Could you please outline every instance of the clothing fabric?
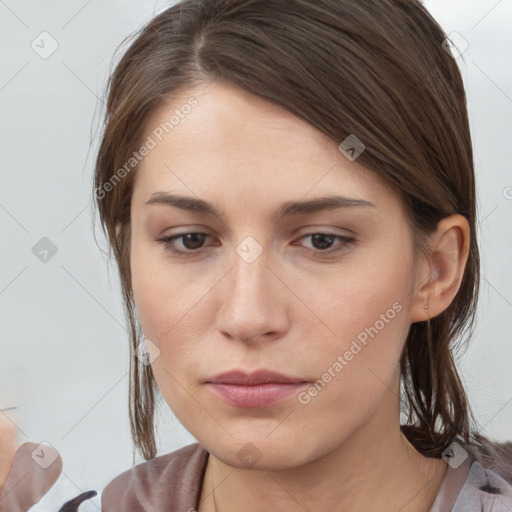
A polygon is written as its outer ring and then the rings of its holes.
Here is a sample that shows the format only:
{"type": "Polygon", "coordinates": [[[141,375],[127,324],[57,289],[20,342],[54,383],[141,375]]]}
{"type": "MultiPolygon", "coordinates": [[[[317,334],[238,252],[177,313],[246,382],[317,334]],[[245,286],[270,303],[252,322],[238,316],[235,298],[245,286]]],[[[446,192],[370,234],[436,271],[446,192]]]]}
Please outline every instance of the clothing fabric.
{"type": "Polygon", "coordinates": [[[101,498],[101,512],[192,512],[198,509],[200,494],[209,453],[198,443],[193,443],[175,451],[139,464],[115,477],[104,489],[101,498]]]}
{"type": "Polygon", "coordinates": [[[437,496],[429,512],[512,512],[512,485],[491,470],[484,468],[478,461],[467,458],[458,468],[449,467],[437,496]]]}
{"type": "MultiPolygon", "coordinates": [[[[193,443],[170,453],[140,464],[122,473],[111,481],[104,489],[101,498],[102,512],[115,512],[119,511],[134,512],[194,512],[198,510],[200,496],[209,453],[200,445],[193,443]]],[[[437,496],[429,512],[512,512],[512,485],[491,470],[483,468],[478,461],[468,458],[457,467],[449,466],[437,496]]]]}

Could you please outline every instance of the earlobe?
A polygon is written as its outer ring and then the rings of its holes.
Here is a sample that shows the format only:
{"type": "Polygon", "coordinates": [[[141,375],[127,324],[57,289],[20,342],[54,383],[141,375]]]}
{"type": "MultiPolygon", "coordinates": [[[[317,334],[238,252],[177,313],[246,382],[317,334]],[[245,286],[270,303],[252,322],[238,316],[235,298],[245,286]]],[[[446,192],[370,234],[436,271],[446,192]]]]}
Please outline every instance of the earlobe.
{"type": "Polygon", "coordinates": [[[466,218],[459,214],[454,214],[441,220],[438,225],[437,231],[432,236],[428,261],[424,263],[421,279],[417,280],[411,307],[411,323],[426,320],[434,317],[443,312],[450,304],[456,295],[461,283],[469,252],[469,245],[470,229],[466,218]]]}

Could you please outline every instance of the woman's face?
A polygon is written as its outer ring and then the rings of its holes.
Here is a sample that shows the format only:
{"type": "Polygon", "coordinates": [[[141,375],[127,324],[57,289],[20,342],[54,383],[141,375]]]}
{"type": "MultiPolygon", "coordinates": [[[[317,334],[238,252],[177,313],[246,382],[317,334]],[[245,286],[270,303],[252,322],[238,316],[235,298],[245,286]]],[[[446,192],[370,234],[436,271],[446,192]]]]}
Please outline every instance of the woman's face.
{"type": "Polygon", "coordinates": [[[338,144],[290,112],[232,86],[214,83],[205,90],[192,89],[156,110],[146,126],[147,154],[138,167],[131,207],[131,268],[134,299],[152,360],[152,370],[163,397],[182,424],[209,451],[224,462],[243,468],[249,459],[261,467],[292,467],[330,453],[356,432],[378,433],[398,426],[398,361],[411,323],[415,284],[412,247],[405,211],[397,195],[380,178],[339,151],[338,144]],[[245,387],[215,385],[206,382],[226,371],[239,370],[248,373],[262,369],[278,372],[303,384],[245,387]],[[312,201],[340,196],[356,201],[318,209],[312,201]],[[164,199],[165,194],[184,198],[180,207],[164,199]],[[161,239],[192,233],[202,233],[175,239],[167,244],[161,239]],[[287,207],[296,201],[306,207],[287,207]]]}

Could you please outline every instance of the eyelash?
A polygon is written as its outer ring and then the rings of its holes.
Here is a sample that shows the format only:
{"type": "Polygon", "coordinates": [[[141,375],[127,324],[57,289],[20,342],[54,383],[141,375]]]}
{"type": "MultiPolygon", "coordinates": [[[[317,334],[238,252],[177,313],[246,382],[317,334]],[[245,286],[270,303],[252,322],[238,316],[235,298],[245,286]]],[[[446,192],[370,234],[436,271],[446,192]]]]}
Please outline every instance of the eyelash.
{"type": "MultiPolygon", "coordinates": [[[[348,237],[332,233],[314,232],[300,236],[299,240],[316,235],[322,235],[328,237],[334,237],[342,242],[338,248],[322,250],[318,249],[312,249],[306,248],[307,251],[316,255],[320,255],[337,253],[354,243],[356,239],[352,237],[348,237]]],[[[197,255],[201,253],[202,249],[183,251],[175,248],[172,244],[174,240],[179,239],[191,234],[205,235],[208,237],[207,233],[199,232],[191,232],[158,239],[156,240],[163,244],[164,248],[174,254],[180,257],[189,257],[197,255]]]]}

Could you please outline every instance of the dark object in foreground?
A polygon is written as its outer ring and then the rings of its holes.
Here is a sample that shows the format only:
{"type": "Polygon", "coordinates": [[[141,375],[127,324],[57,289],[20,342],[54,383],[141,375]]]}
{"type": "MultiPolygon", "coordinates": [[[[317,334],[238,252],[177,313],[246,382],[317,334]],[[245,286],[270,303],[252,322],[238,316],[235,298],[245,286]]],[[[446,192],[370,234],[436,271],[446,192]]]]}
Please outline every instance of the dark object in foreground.
{"type": "Polygon", "coordinates": [[[72,499],[68,501],[60,508],[58,512],[78,512],[78,508],[81,503],[86,500],[92,498],[97,495],[97,492],[93,490],[87,491],[72,499]]]}

